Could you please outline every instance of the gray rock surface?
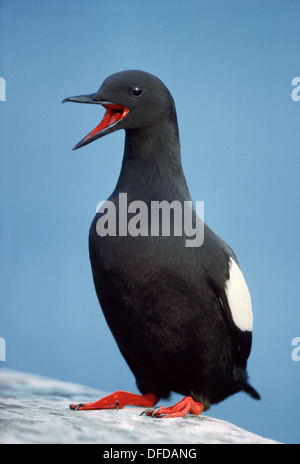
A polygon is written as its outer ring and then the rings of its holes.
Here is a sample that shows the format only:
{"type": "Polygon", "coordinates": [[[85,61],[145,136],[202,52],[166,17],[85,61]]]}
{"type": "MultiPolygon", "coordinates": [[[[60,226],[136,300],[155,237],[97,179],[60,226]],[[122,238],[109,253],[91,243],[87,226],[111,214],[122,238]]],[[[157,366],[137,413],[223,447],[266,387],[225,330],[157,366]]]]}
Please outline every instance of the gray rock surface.
{"type": "Polygon", "coordinates": [[[244,430],[228,422],[204,416],[198,416],[188,415],[184,418],[168,419],[153,419],[149,417],[139,415],[144,408],[136,407],[127,407],[121,410],[81,411],[71,411],[68,406],[70,402],[94,401],[105,395],[105,393],[83,386],[5,369],[0,369],[0,444],[74,444],[78,443],[91,444],[221,444],[271,444],[275,442],[244,430]]]}

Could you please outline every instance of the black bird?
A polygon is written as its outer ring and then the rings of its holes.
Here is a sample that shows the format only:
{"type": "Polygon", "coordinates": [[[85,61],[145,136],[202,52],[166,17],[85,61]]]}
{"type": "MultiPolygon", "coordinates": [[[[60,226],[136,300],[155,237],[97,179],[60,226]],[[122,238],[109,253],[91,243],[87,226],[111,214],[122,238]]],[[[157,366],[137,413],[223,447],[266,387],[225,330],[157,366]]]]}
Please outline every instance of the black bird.
{"type": "Polygon", "coordinates": [[[91,225],[89,236],[89,250],[95,288],[103,313],[121,352],[135,376],[140,395],[119,391],[92,403],[70,405],[71,409],[121,408],[129,404],[153,408],[160,398],[167,398],[172,391],[184,395],[183,400],[170,408],[158,407],[144,412],[155,417],[170,417],[183,416],[189,412],[197,414],[237,392],[244,391],[257,400],[260,396],[249,383],[246,367],[251,348],[252,334],[252,312],[249,291],[232,249],[198,217],[193,206],[191,218],[204,227],[204,242],[187,244],[188,236],[184,228],[184,213],[176,232],[176,205],[183,208],[192,202],[181,164],[180,143],[175,104],[169,91],[160,79],[144,71],[130,70],[113,74],[106,79],[96,93],[67,98],[64,102],[69,101],[102,105],[106,110],[105,116],[99,125],[76,145],[76,149],[114,131],[125,129],[125,149],[121,171],[115,190],[96,215],[91,225]],[[170,206],[159,217],[161,222],[154,224],[151,209],[154,205],[162,208],[163,203],[170,206]],[[169,212],[169,235],[163,232],[163,215],[169,212]],[[147,207],[142,211],[141,204],[147,207]]]}

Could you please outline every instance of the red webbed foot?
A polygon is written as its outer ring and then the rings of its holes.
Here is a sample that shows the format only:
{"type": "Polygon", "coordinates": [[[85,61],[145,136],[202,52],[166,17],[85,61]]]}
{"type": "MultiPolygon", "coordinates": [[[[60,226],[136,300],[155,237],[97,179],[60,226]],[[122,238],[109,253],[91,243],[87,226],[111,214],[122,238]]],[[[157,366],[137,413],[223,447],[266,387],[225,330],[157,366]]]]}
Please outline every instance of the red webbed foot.
{"type": "Polygon", "coordinates": [[[186,396],[181,401],[177,403],[173,406],[166,408],[162,406],[155,407],[154,409],[150,409],[142,412],[144,414],[157,418],[165,418],[184,417],[188,413],[196,415],[200,415],[205,407],[201,403],[193,400],[192,397],[186,396]]]}
{"type": "Polygon", "coordinates": [[[69,409],[76,410],[87,410],[110,409],[122,409],[124,406],[129,405],[148,407],[152,407],[158,402],[159,398],[155,395],[150,393],[143,395],[139,395],[122,391],[118,391],[95,402],[87,403],[71,404],[69,409]]]}

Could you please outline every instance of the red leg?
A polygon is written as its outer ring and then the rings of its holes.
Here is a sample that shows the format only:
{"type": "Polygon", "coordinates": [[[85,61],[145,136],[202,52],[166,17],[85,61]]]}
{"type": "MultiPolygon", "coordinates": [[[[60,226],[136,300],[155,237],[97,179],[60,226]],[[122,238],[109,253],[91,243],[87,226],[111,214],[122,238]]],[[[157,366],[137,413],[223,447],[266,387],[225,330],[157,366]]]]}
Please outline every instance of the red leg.
{"type": "Polygon", "coordinates": [[[143,395],[139,395],[122,391],[118,391],[114,393],[103,398],[98,401],[90,403],[84,403],[74,404],[70,405],[70,409],[75,410],[84,410],[107,409],[121,409],[127,405],[131,405],[147,407],[152,407],[158,402],[159,398],[155,395],[150,393],[143,395]]]}
{"type": "Polygon", "coordinates": [[[191,397],[186,396],[179,402],[173,406],[165,408],[163,406],[155,408],[150,411],[145,411],[145,414],[151,416],[159,418],[162,417],[166,418],[183,417],[188,413],[192,414],[197,415],[201,414],[204,408],[202,404],[199,402],[194,401],[191,397]]]}

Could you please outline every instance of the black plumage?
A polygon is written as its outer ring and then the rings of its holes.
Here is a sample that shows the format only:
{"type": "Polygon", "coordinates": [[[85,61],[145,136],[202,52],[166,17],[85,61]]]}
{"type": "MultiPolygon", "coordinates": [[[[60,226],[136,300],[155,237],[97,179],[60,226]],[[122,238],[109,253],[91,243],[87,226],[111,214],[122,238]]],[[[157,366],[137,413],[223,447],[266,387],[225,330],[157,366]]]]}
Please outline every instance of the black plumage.
{"type": "MultiPolygon", "coordinates": [[[[95,216],[90,229],[89,238],[90,257],[95,287],[99,301],[107,322],[124,357],[136,378],[137,385],[142,394],[153,393],[159,398],[167,397],[171,391],[186,395],[203,404],[205,409],[239,391],[245,391],[258,400],[259,394],[249,385],[246,367],[251,348],[252,326],[236,323],[239,317],[229,300],[235,301],[237,283],[230,290],[231,266],[235,269],[235,279],[241,280],[235,255],[228,245],[205,224],[204,229],[204,243],[198,247],[186,247],[185,235],[151,236],[149,214],[148,236],[141,235],[135,236],[99,236],[97,229],[99,219],[107,209],[95,216]]],[[[74,148],[78,148],[102,136],[119,129],[126,130],[124,156],[120,175],[115,189],[108,199],[118,208],[121,193],[127,193],[127,204],[138,200],[144,202],[150,210],[152,201],[179,201],[182,206],[191,198],[182,168],[178,127],[174,101],[169,91],[158,78],[142,71],[124,71],[108,77],[95,94],[69,98],[65,100],[101,104],[108,110],[102,123],[74,148]]],[[[174,221],[171,217],[171,232],[174,221]]],[[[129,220],[135,214],[128,214],[129,220]]],[[[119,226],[117,216],[116,231],[119,226]]]]}

